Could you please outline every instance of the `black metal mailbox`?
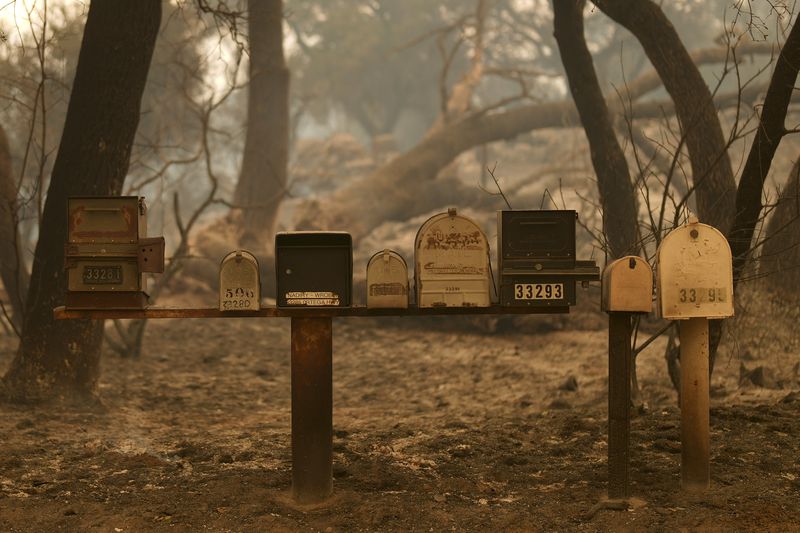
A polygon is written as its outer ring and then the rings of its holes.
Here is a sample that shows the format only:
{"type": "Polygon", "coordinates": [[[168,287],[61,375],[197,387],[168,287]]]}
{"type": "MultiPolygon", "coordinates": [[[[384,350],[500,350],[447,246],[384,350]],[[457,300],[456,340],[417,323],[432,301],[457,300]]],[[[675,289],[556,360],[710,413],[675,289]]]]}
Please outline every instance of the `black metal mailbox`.
{"type": "Polygon", "coordinates": [[[319,307],[323,306],[346,307],[351,306],[352,282],[352,239],[350,234],[345,232],[320,232],[300,231],[276,233],[275,244],[276,277],[276,298],[278,307],[319,307]]]}
{"type": "Polygon", "coordinates": [[[500,275],[499,297],[502,306],[548,306],[561,307],[576,304],[576,281],[599,281],[599,269],[594,261],[580,261],[576,259],[576,228],[577,212],[573,210],[526,210],[522,211],[498,211],[498,264],[500,275]]]}

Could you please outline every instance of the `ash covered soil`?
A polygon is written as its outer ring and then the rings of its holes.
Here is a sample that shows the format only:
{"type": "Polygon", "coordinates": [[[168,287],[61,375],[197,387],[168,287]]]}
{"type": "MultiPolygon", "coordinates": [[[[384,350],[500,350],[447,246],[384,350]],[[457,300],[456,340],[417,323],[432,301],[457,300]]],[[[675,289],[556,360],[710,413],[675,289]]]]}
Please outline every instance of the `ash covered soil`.
{"type": "MultiPolygon", "coordinates": [[[[695,497],[680,492],[680,416],[664,362],[665,338],[657,340],[639,356],[639,377],[646,409],[632,420],[631,479],[635,505],[627,511],[605,510],[589,513],[606,491],[607,350],[604,314],[586,308],[568,316],[490,320],[342,319],[334,321],[334,497],[324,505],[300,507],[291,502],[289,319],[163,320],[148,324],[142,358],[130,361],[105,352],[97,405],[90,407],[0,405],[0,531],[428,531],[461,530],[607,531],[611,530],[800,531],[800,393],[797,318],[785,308],[750,310],[728,328],[711,384],[712,489],[695,497]],[[766,323],[764,313],[783,318],[766,323]]],[[[0,371],[11,361],[16,342],[0,337],[0,371]]]]}

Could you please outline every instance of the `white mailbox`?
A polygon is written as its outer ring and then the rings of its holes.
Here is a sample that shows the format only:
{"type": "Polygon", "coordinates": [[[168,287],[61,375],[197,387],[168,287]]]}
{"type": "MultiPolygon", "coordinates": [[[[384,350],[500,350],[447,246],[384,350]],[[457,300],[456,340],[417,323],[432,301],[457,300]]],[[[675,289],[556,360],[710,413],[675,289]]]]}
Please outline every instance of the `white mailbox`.
{"type": "Polygon", "coordinates": [[[490,274],[488,242],[485,235],[478,225],[468,218],[457,214],[456,209],[452,208],[446,212],[432,217],[422,225],[417,234],[415,244],[415,282],[417,303],[419,307],[461,307],[465,306],[486,307],[490,305],[490,274]]]}
{"type": "Polygon", "coordinates": [[[666,319],[677,320],[693,318],[726,318],[734,315],[733,293],[732,257],[729,245],[725,237],[715,228],[692,219],[689,223],[670,232],[661,243],[657,255],[657,290],[658,306],[661,316],[666,319]]]}
{"type": "Polygon", "coordinates": [[[609,263],[603,271],[602,280],[602,309],[607,312],[649,313],[652,309],[653,275],[652,268],[645,260],[637,256],[626,256],[609,263]]]}
{"type": "Polygon", "coordinates": [[[409,287],[407,263],[396,251],[386,249],[373,255],[368,262],[367,271],[367,308],[407,308],[409,287]]]}
{"type": "Polygon", "coordinates": [[[250,252],[243,250],[238,250],[227,254],[220,264],[219,285],[219,310],[224,311],[248,311],[260,309],[260,274],[257,260],[250,252]]]}

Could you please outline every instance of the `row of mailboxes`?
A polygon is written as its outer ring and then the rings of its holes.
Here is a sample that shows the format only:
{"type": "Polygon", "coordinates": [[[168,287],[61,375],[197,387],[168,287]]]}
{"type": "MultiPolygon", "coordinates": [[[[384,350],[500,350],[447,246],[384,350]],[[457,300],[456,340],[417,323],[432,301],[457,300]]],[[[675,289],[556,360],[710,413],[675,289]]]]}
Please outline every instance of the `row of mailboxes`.
{"type": "MultiPolygon", "coordinates": [[[[144,308],[147,304],[145,273],[164,271],[164,239],[146,237],[146,208],[143,197],[124,196],[120,197],[77,197],[68,199],[68,241],[64,249],[67,278],[66,306],[72,308],[144,308]]],[[[598,269],[593,261],[577,261],[575,235],[576,211],[563,210],[498,211],[498,293],[501,306],[564,306],[576,304],[576,282],[598,279],[598,269]]],[[[418,307],[490,306],[492,277],[488,239],[475,222],[451,209],[427,219],[416,234],[414,272],[418,307]]],[[[733,315],[733,290],[730,247],[718,229],[694,221],[667,234],[658,251],[658,309],[663,318],[676,319],[696,317],[721,318],[733,315]]],[[[352,238],[345,232],[286,232],[275,235],[277,306],[350,306],[352,298],[352,238]]],[[[630,256],[608,264],[603,274],[602,305],[606,311],[649,312],[652,305],[652,269],[642,258],[630,256]]],[[[220,264],[220,311],[258,310],[261,298],[258,260],[250,253],[241,249],[227,255],[220,264]]],[[[409,272],[404,258],[393,250],[382,250],[371,257],[367,266],[367,307],[404,308],[409,304],[409,272]]]]}
{"type": "MultiPolygon", "coordinates": [[[[500,276],[499,299],[503,306],[572,306],[576,299],[575,282],[597,280],[600,272],[593,261],[576,261],[575,226],[577,215],[575,211],[510,211],[498,213],[498,240],[500,276]]],[[[452,209],[432,217],[422,224],[415,238],[414,276],[417,307],[486,307],[491,305],[494,284],[488,239],[474,221],[452,209]]],[[[336,232],[291,232],[277,234],[275,244],[277,280],[277,305],[282,307],[303,306],[349,306],[351,302],[352,244],[349,234],[336,232]]],[[[409,302],[409,276],[407,264],[398,252],[386,249],[373,255],[367,264],[367,306],[374,308],[406,308],[409,302]]]]}

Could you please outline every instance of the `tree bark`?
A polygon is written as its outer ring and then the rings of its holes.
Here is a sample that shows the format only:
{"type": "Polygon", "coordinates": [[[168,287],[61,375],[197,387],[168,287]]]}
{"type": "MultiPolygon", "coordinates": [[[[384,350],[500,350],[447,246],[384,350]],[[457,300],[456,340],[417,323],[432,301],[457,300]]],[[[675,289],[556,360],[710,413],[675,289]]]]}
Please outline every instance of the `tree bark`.
{"type": "Polygon", "coordinates": [[[0,126],[0,276],[8,298],[5,307],[17,332],[21,332],[24,312],[24,301],[29,285],[30,277],[21,255],[20,237],[18,229],[18,217],[17,188],[12,173],[10,149],[5,131],[0,126]]]}
{"type": "Polygon", "coordinates": [[[796,300],[800,294],[800,158],[793,166],[786,183],[780,194],[776,205],[767,225],[765,233],[765,239],[759,259],[759,274],[765,276],[767,281],[777,295],[787,296],[796,300]]]}
{"type": "Polygon", "coordinates": [[[795,22],[778,57],[761,110],[757,132],[743,169],[736,195],[735,218],[728,237],[733,257],[734,287],[738,285],[750,253],[752,238],[763,208],[762,199],[764,184],[774,155],[782,138],[786,134],[785,119],[800,67],[800,26],[795,22]]]}
{"type": "Polygon", "coordinates": [[[602,208],[603,228],[613,258],[636,253],[638,249],[637,238],[638,221],[635,194],[625,156],[616,138],[608,110],[584,36],[583,15],[585,0],[554,0],[554,31],[569,84],[590,148],[590,155],[597,178],[602,208]]]}
{"type": "Polygon", "coordinates": [[[289,72],[284,60],[282,21],[282,0],[250,0],[248,4],[249,16],[248,22],[250,55],[247,125],[244,153],[240,175],[234,195],[234,203],[243,209],[243,242],[251,241],[262,243],[269,241],[279,205],[286,193],[289,128],[288,94],[289,88],[289,72]]]}
{"type": "Polygon", "coordinates": [[[725,233],[730,229],[734,214],[736,184],[727,151],[727,146],[711,93],[692,58],[685,48],[675,29],[657,4],[650,0],[592,0],[595,5],[616,22],[623,26],[636,36],[672,98],[689,154],[700,220],[713,226],[725,233]]]}
{"type": "Polygon", "coordinates": [[[49,187],[34,257],[30,288],[25,311],[23,336],[18,352],[3,380],[6,396],[14,401],[34,401],[57,397],[85,397],[92,394],[99,376],[99,362],[103,321],[55,321],[52,308],[62,304],[66,283],[64,264],[64,245],[67,239],[67,197],[84,195],[120,195],[128,168],[132,144],[139,120],[141,100],[161,18],[161,0],[96,0],[90,5],[63,132],[49,187]]]}

